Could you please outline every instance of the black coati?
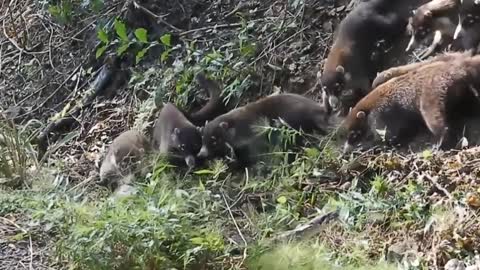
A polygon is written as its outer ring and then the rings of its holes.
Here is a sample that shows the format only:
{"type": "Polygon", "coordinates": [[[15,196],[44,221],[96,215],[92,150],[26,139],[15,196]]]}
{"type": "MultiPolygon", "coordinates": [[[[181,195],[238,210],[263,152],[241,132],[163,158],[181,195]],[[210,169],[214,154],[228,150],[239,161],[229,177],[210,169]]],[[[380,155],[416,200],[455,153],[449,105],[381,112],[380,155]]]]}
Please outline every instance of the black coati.
{"type": "MultiPolygon", "coordinates": [[[[375,63],[372,63],[371,57],[372,53],[375,49],[377,42],[382,39],[388,42],[392,42],[403,35],[407,25],[409,13],[411,9],[424,2],[420,0],[369,0],[371,1],[359,3],[342,21],[336,31],[333,44],[326,59],[321,77],[322,90],[325,91],[328,97],[330,106],[337,107],[339,102],[339,98],[344,90],[351,89],[359,93],[353,93],[360,98],[367,94],[371,90],[370,85],[377,71],[375,63]]],[[[347,109],[355,104],[358,99],[353,101],[353,104],[342,104],[343,109],[347,109]]]]}
{"type": "Polygon", "coordinates": [[[206,121],[210,120],[223,113],[226,109],[221,98],[221,89],[218,83],[206,78],[204,74],[200,73],[195,77],[200,86],[209,91],[210,99],[205,106],[198,111],[191,114],[186,114],[178,109],[175,105],[168,103],[163,106],[155,123],[152,138],[153,148],[166,156],[174,163],[178,164],[184,161],[190,169],[196,165],[196,155],[199,151],[202,143],[200,129],[197,125],[204,125],[206,121]]]}
{"type": "Polygon", "coordinates": [[[380,85],[393,78],[407,73],[418,68],[437,61],[449,61],[463,57],[469,57],[473,55],[473,51],[471,50],[464,52],[450,52],[441,54],[423,61],[391,68],[383,71],[377,75],[372,84],[372,89],[374,89],[380,85]]]}
{"type": "Polygon", "coordinates": [[[129,130],[122,133],[114,139],[109,147],[101,165],[99,174],[100,178],[99,184],[108,186],[113,189],[116,189],[116,186],[120,184],[127,184],[132,174],[132,169],[135,169],[134,163],[139,161],[145,154],[151,150],[150,141],[141,132],[134,130],[129,130]]]}
{"type": "Polygon", "coordinates": [[[454,36],[455,40],[463,37],[464,41],[463,42],[465,49],[472,49],[477,47],[480,40],[480,0],[462,0],[459,9],[459,13],[458,24],[455,31],[454,36]]]}
{"type": "Polygon", "coordinates": [[[259,138],[254,129],[254,125],[262,118],[266,118],[268,120],[281,119],[292,128],[297,130],[301,129],[306,132],[316,131],[320,133],[325,133],[328,126],[328,116],[325,107],[318,103],[308,98],[294,94],[278,94],[265,97],[257,101],[235,109],[227,113],[222,115],[207,123],[203,130],[202,137],[202,148],[197,156],[205,158],[209,156],[224,152],[226,148],[232,148],[240,163],[247,167],[250,163],[251,151],[255,146],[254,141],[259,138]]]}
{"type": "Polygon", "coordinates": [[[446,148],[452,146],[455,130],[454,126],[462,125],[461,120],[465,113],[471,113],[470,108],[478,107],[478,101],[470,87],[472,84],[477,87],[480,68],[480,56],[455,59],[451,61],[438,61],[420,67],[402,75],[393,78],[379,86],[360,101],[351,111],[342,124],[342,129],[347,132],[347,138],[343,152],[348,152],[358,143],[370,135],[376,135],[375,129],[379,127],[386,127],[385,139],[392,145],[407,143],[423,125],[435,136],[439,147],[446,148]]]}

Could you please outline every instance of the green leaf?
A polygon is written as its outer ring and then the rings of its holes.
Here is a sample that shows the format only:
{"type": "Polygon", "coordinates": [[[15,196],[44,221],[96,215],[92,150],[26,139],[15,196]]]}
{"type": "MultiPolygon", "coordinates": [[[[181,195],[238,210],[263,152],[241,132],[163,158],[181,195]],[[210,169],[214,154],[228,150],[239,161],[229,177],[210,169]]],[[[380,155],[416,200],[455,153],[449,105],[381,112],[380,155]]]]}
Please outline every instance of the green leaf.
{"type": "Polygon", "coordinates": [[[140,28],[136,29],[134,33],[137,39],[141,42],[146,43],[148,42],[147,37],[147,30],[143,28],[140,28]]]}
{"type": "Polygon", "coordinates": [[[103,30],[105,29],[101,29],[97,32],[97,36],[99,40],[105,44],[108,44],[109,42],[107,33],[103,30]]]}
{"type": "Polygon", "coordinates": [[[116,32],[120,39],[124,41],[128,41],[127,33],[125,24],[117,18],[118,19],[115,19],[114,25],[116,32]]]}
{"type": "Polygon", "coordinates": [[[277,198],[277,202],[280,204],[285,204],[287,202],[287,198],[285,196],[281,196],[277,198]]]}
{"type": "Polygon", "coordinates": [[[162,52],[161,57],[161,61],[162,63],[166,61],[169,57],[170,55],[171,49],[167,49],[169,50],[164,50],[166,51],[162,52]]]}
{"type": "Polygon", "coordinates": [[[214,175],[215,173],[214,171],[206,169],[202,170],[199,170],[194,172],[194,174],[200,175],[204,175],[209,174],[214,175]]]}
{"type": "Polygon", "coordinates": [[[190,240],[192,243],[193,244],[198,245],[202,245],[204,243],[205,239],[201,237],[193,237],[195,238],[191,238],[190,240]]]}
{"type": "Polygon", "coordinates": [[[167,34],[169,33],[165,34],[161,37],[160,38],[161,43],[165,45],[165,46],[169,46],[170,48],[171,44],[171,34],[167,34]]]}
{"type": "Polygon", "coordinates": [[[422,152],[422,156],[424,159],[428,159],[432,158],[433,154],[432,151],[428,150],[426,150],[422,152]]]}
{"type": "Polygon", "coordinates": [[[136,55],[136,64],[138,64],[144,57],[149,48],[148,46],[147,48],[145,48],[139,51],[136,55]]]}
{"type": "Polygon", "coordinates": [[[126,43],[124,44],[117,49],[117,55],[120,56],[127,50],[130,45],[130,43],[126,43]]]}
{"type": "Polygon", "coordinates": [[[107,48],[107,45],[103,45],[105,46],[99,47],[96,51],[96,57],[97,59],[102,56],[107,48]]]}

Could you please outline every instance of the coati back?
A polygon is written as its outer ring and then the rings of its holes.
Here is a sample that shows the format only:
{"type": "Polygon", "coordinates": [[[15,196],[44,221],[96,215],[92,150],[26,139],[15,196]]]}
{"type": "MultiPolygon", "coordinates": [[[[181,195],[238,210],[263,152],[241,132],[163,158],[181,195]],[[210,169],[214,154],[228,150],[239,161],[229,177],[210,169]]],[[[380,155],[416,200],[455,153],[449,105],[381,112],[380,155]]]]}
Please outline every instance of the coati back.
{"type": "Polygon", "coordinates": [[[210,120],[225,112],[226,108],[221,99],[221,88],[217,82],[207,78],[203,73],[199,73],[196,77],[197,82],[201,87],[209,92],[210,98],[206,105],[199,110],[191,114],[187,114],[178,109],[175,105],[168,103],[162,108],[154,125],[153,136],[153,147],[161,153],[167,156],[173,163],[180,163],[185,162],[190,169],[197,164],[195,157],[201,147],[201,135],[200,130],[197,126],[204,125],[206,121],[210,120]]]}
{"type": "Polygon", "coordinates": [[[270,120],[281,119],[291,127],[298,130],[301,129],[306,132],[316,131],[323,133],[326,131],[328,123],[327,109],[311,99],[295,94],[278,94],[265,97],[257,101],[235,109],[214,119],[204,127],[202,137],[202,148],[197,156],[205,158],[209,156],[224,152],[226,148],[233,148],[241,162],[245,164],[249,164],[249,152],[248,147],[253,146],[252,142],[256,140],[258,136],[255,132],[254,125],[259,119],[264,118],[270,120]],[[238,151],[243,152],[238,155],[238,151]]]}
{"type": "Polygon", "coordinates": [[[450,52],[441,54],[423,61],[405,65],[390,68],[378,74],[377,75],[372,84],[372,89],[376,88],[380,85],[393,78],[402,75],[426,65],[439,61],[450,61],[461,58],[471,57],[473,52],[472,50],[465,52],[450,52]]]}
{"type": "MultiPolygon", "coordinates": [[[[350,89],[360,92],[359,96],[362,97],[370,91],[370,84],[374,77],[376,72],[376,65],[372,63],[371,56],[375,48],[378,41],[382,39],[391,42],[397,38],[401,37],[408,21],[409,12],[411,7],[415,7],[421,1],[417,0],[369,0],[371,1],[359,3],[342,21],[337,29],[333,44],[326,59],[321,77],[322,90],[326,92],[328,97],[330,106],[337,107],[339,98],[345,89],[350,89]]],[[[347,107],[354,104],[342,104],[347,107]]]]}
{"type": "Polygon", "coordinates": [[[141,133],[135,130],[129,130],[122,133],[114,139],[108,149],[100,168],[100,180],[99,184],[109,186],[115,188],[123,178],[129,177],[133,164],[134,163],[144,156],[145,153],[151,150],[150,143],[148,139],[141,133]]]}
{"type": "Polygon", "coordinates": [[[479,107],[474,93],[469,86],[478,82],[477,76],[480,65],[480,56],[455,59],[447,62],[438,61],[420,67],[414,70],[394,78],[382,84],[361,100],[351,111],[341,126],[348,133],[344,151],[348,152],[358,143],[370,134],[376,135],[374,129],[380,126],[386,126],[386,133],[385,138],[390,144],[405,143],[410,139],[422,125],[426,126],[435,137],[440,147],[446,148],[451,146],[453,136],[454,126],[459,124],[459,118],[473,106],[479,107]]]}

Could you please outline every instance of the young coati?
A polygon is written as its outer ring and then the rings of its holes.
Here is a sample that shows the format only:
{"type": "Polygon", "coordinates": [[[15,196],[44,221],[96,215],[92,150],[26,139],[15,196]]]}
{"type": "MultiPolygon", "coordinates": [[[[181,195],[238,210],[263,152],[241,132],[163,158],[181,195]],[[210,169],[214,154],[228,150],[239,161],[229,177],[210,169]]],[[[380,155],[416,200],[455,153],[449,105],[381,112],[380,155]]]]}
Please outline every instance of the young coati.
{"type": "Polygon", "coordinates": [[[351,111],[342,124],[342,129],[348,133],[343,152],[348,152],[358,143],[369,135],[376,134],[375,128],[386,127],[385,139],[391,144],[396,145],[408,142],[424,124],[434,136],[438,142],[437,147],[448,148],[453,142],[455,127],[461,124],[462,116],[474,107],[478,107],[478,101],[475,97],[475,93],[470,88],[471,84],[478,85],[476,78],[480,69],[480,56],[455,59],[447,62],[438,61],[420,67],[407,73],[394,78],[382,84],[361,100],[351,111]]]}
{"type": "Polygon", "coordinates": [[[269,120],[281,119],[293,129],[309,132],[316,131],[324,135],[328,126],[328,116],[325,107],[318,103],[308,98],[295,94],[279,94],[265,97],[257,101],[235,109],[227,113],[222,115],[207,123],[203,130],[202,137],[202,147],[197,156],[203,158],[225,152],[227,148],[232,148],[241,165],[248,166],[250,162],[251,153],[256,144],[254,142],[259,138],[254,129],[255,124],[262,118],[269,120]]]}
{"type": "Polygon", "coordinates": [[[203,73],[199,73],[196,77],[198,84],[209,92],[210,99],[205,106],[198,111],[191,114],[186,114],[178,109],[175,105],[168,103],[163,106],[155,123],[152,138],[153,148],[162,154],[167,155],[171,162],[178,164],[185,162],[189,168],[193,168],[196,164],[195,156],[199,151],[201,147],[201,135],[199,126],[204,125],[206,121],[210,120],[223,113],[226,109],[221,98],[221,89],[217,82],[207,79],[203,73]]]}
{"type": "Polygon", "coordinates": [[[122,179],[126,179],[131,176],[132,168],[133,164],[141,159],[145,153],[149,152],[151,149],[149,140],[140,132],[135,130],[129,130],[122,133],[112,141],[101,165],[99,174],[100,178],[99,184],[108,186],[115,190],[117,185],[122,184],[122,179]]]}
{"type": "MultiPolygon", "coordinates": [[[[333,44],[326,59],[321,77],[322,91],[325,91],[328,97],[330,106],[334,107],[338,107],[339,103],[339,98],[344,90],[351,89],[358,93],[354,93],[361,98],[369,92],[371,83],[377,71],[376,66],[372,61],[371,57],[372,53],[375,49],[377,42],[382,39],[390,42],[402,36],[408,22],[408,18],[411,8],[423,2],[420,0],[369,0],[371,1],[359,3],[341,22],[335,34],[333,44]]],[[[341,104],[347,108],[359,100],[355,100],[352,104],[341,104]]]]}
{"type": "Polygon", "coordinates": [[[471,57],[474,51],[470,50],[465,52],[450,52],[441,54],[423,61],[405,65],[390,68],[378,74],[377,75],[372,84],[372,89],[374,89],[392,78],[400,76],[418,68],[434,62],[441,61],[449,61],[463,57],[471,57]]]}

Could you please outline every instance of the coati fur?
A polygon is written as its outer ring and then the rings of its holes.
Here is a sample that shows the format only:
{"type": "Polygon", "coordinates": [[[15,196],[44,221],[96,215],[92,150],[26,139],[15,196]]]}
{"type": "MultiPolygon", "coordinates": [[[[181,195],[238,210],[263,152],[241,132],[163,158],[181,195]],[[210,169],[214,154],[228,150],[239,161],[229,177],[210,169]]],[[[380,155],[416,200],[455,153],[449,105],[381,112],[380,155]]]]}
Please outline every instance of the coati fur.
{"type": "Polygon", "coordinates": [[[445,62],[450,61],[464,57],[471,57],[473,52],[472,50],[464,52],[450,52],[441,54],[423,61],[405,65],[390,68],[378,74],[377,75],[372,84],[372,89],[376,88],[380,85],[393,78],[407,73],[413,70],[415,70],[423,66],[439,61],[443,61],[445,62]]]}
{"type": "Polygon", "coordinates": [[[206,121],[210,120],[225,112],[226,109],[221,98],[221,89],[217,82],[206,78],[203,73],[199,73],[196,77],[198,84],[209,92],[210,99],[204,107],[190,115],[183,112],[174,105],[170,103],[164,104],[154,125],[152,140],[153,148],[168,157],[171,162],[177,164],[185,163],[189,168],[193,168],[197,163],[195,156],[200,151],[202,140],[199,126],[204,125],[206,121]]]}
{"type": "Polygon", "coordinates": [[[460,0],[432,0],[413,11],[413,16],[409,20],[409,30],[415,33],[423,31],[431,26],[435,18],[451,15],[452,11],[457,11],[459,7],[460,0]]]}
{"type": "Polygon", "coordinates": [[[339,103],[339,98],[344,90],[351,89],[360,93],[355,93],[359,98],[351,104],[342,104],[343,109],[347,109],[371,90],[370,85],[377,71],[375,63],[372,63],[371,55],[375,48],[378,41],[383,39],[390,42],[402,36],[408,22],[408,18],[411,8],[422,2],[418,0],[369,0],[371,1],[359,3],[341,22],[335,34],[333,44],[326,59],[321,77],[322,91],[326,92],[329,102],[329,106],[338,107],[339,103]]]}
{"type": "Polygon", "coordinates": [[[306,132],[311,132],[316,131],[321,134],[325,134],[328,124],[328,115],[325,107],[315,101],[300,95],[294,94],[277,94],[268,96],[222,115],[207,123],[203,130],[202,137],[202,147],[197,156],[204,158],[220,153],[224,153],[228,148],[232,149],[240,164],[244,166],[251,164],[252,150],[254,152],[255,142],[259,137],[253,128],[260,119],[265,118],[270,121],[280,118],[292,128],[298,130],[302,130],[306,132]]]}
{"type": "Polygon", "coordinates": [[[133,164],[138,161],[147,153],[151,150],[150,141],[141,132],[134,130],[129,130],[122,133],[114,139],[109,147],[101,165],[99,174],[100,180],[99,184],[108,186],[114,190],[118,184],[127,184],[125,183],[121,183],[124,178],[127,182],[129,177],[131,177],[131,169],[133,164]]]}
{"type": "Polygon", "coordinates": [[[462,124],[460,120],[464,116],[475,111],[470,109],[479,105],[471,86],[477,86],[480,67],[480,56],[461,58],[446,62],[438,61],[420,67],[407,73],[394,78],[382,84],[361,100],[350,112],[342,124],[342,129],[348,133],[343,152],[348,152],[358,143],[370,135],[376,136],[375,128],[386,127],[385,139],[390,144],[394,145],[407,143],[423,125],[434,135],[439,147],[444,149],[452,146],[456,128],[462,124]]]}

